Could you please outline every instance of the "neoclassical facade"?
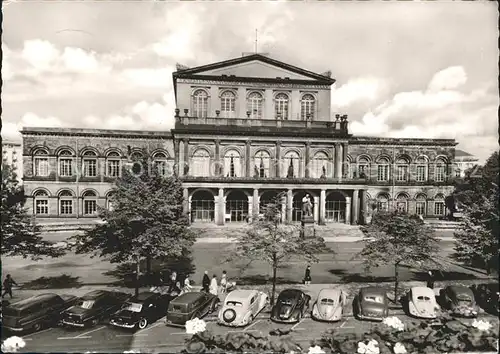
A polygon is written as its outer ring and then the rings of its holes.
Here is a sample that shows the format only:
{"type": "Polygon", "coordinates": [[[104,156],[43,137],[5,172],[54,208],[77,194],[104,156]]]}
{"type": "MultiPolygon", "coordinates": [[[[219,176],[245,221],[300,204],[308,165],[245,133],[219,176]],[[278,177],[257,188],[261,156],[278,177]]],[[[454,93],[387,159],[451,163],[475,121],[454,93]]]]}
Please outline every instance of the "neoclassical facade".
{"type": "Polygon", "coordinates": [[[26,193],[32,197],[31,208],[36,217],[95,217],[97,205],[112,208],[113,181],[120,173],[123,164],[136,160],[146,151],[152,161],[151,166],[166,175],[176,173],[183,181],[186,211],[194,223],[205,222],[221,225],[230,222],[246,222],[260,214],[261,207],[279,195],[285,220],[299,222],[302,216],[301,201],[306,192],[312,198],[315,223],[362,223],[374,209],[398,209],[428,217],[440,217],[446,213],[444,199],[452,190],[456,142],[451,139],[396,139],[352,136],[347,115],[330,115],[331,85],[336,81],[327,74],[318,74],[257,54],[193,68],[180,68],[173,75],[176,104],[174,129],[168,132],[128,131],[85,129],[23,128],[24,181],[26,193]]]}

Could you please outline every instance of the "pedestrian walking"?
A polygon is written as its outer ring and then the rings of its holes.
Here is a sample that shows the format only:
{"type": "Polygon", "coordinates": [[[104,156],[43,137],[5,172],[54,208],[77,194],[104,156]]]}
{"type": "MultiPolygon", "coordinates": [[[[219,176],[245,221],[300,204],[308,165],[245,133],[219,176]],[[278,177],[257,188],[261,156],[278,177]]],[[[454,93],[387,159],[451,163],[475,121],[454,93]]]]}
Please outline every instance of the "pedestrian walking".
{"type": "Polygon", "coordinates": [[[215,274],[214,274],[211,281],[210,286],[210,290],[209,288],[210,293],[216,296],[218,296],[218,287],[217,278],[215,274]]]}
{"type": "Polygon", "coordinates": [[[304,284],[306,285],[310,285],[311,283],[311,272],[309,264],[306,268],[304,278],[304,284]]]}
{"type": "Polygon", "coordinates": [[[202,282],[202,286],[203,290],[204,291],[208,293],[209,292],[210,280],[209,276],[208,275],[208,271],[205,271],[202,282]]]}
{"type": "Polygon", "coordinates": [[[13,297],[12,290],[12,286],[15,285],[17,286],[18,285],[11,276],[10,274],[7,274],[5,280],[3,281],[3,285],[4,291],[2,294],[2,298],[7,294],[9,294],[11,299],[13,297]]]}
{"type": "Polygon", "coordinates": [[[427,287],[433,289],[434,289],[435,275],[433,271],[429,269],[428,274],[427,287]]]}
{"type": "Polygon", "coordinates": [[[227,272],[224,270],[222,273],[220,284],[220,290],[222,294],[226,293],[227,291],[227,284],[228,286],[227,279],[227,272]]]}
{"type": "Polygon", "coordinates": [[[190,292],[192,289],[191,282],[190,284],[189,274],[187,274],[184,281],[184,292],[190,292]]]}
{"type": "Polygon", "coordinates": [[[170,279],[170,285],[173,286],[176,284],[177,280],[177,274],[174,270],[171,274],[170,279]]]}

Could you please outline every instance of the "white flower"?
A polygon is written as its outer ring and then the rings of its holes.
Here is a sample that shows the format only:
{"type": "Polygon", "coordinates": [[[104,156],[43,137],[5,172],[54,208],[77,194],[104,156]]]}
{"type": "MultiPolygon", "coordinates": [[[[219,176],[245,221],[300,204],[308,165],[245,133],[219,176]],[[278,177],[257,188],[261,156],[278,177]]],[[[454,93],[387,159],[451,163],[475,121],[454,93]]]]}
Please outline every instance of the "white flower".
{"type": "Polygon", "coordinates": [[[398,343],[395,344],[393,350],[395,354],[405,354],[407,353],[406,349],[403,344],[398,342],[398,343]]]}
{"type": "Polygon", "coordinates": [[[320,346],[317,345],[313,347],[309,347],[308,354],[323,354],[326,352],[322,350],[320,346]]]}
{"type": "Polygon", "coordinates": [[[357,353],[362,354],[379,354],[380,350],[378,346],[378,342],[376,340],[372,339],[366,345],[363,341],[358,343],[358,348],[357,353]]]}
{"type": "Polygon", "coordinates": [[[480,330],[481,331],[487,331],[493,326],[487,321],[479,320],[474,319],[472,326],[480,330]]]}
{"type": "Polygon", "coordinates": [[[383,322],[384,324],[393,328],[399,331],[403,331],[404,329],[404,323],[398,318],[394,316],[393,317],[389,317],[384,319],[383,322]]]}
{"type": "Polygon", "coordinates": [[[188,334],[194,334],[198,333],[203,332],[206,330],[206,322],[197,318],[192,319],[194,320],[187,321],[185,325],[187,335],[188,334]]]}
{"type": "Polygon", "coordinates": [[[4,352],[16,352],[20,349],[25,347],[26,343],[25,342],[21,337],[13,336],[8,338],[2,343],[1,347],[1,351],[4,352]]]}

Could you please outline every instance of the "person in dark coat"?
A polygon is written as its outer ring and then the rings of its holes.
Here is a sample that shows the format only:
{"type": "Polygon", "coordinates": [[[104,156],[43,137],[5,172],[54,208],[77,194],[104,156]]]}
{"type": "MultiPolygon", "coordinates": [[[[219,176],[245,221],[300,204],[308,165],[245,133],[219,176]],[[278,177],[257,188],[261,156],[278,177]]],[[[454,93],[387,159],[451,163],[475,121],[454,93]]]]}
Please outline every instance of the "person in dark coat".
{"type": "Polygon", "coordinates": [[[210,283],[211,281],[209,276],[208,275],[208,271],[205,271],[202,282],[202,286],[203,290],[204,291],[208,293],[209,291],[210,283]]]}
{"type": "Polygon", "coordinates": [[[307,285],[311,284],[311,272],[309,264],[306,268],[305,273],[304,280],[304,284],[307,285]]]}
{"type": "Polygon", "coordinates": [[[4,293],[3,291],[2,298],[7,294],[9,294],[11,299],[13,297],[12,290],[12,286],[15,285],[17,286],[18,285],[12,278],[10,274],[7,274],[7,275],[3,283],[4,293]]]}
{"type": "Polygon", "coordinates": [[[434,287],[435,279],[435,275],[433,271],[431,270],[429,270],[428,273],[427,287],[433,289],[434,287]]]}

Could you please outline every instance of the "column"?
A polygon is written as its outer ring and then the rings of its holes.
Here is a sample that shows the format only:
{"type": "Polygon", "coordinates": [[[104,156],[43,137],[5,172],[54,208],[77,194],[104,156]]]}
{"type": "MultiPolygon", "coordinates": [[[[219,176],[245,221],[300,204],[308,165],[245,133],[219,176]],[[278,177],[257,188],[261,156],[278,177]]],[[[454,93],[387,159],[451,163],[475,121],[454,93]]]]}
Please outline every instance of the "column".
{"type": "Polygon", "coordinates": [[[367,195],[367,194],[366,190],[362,189],[361,191],[360,189],[361,195],[361,203],[360,208],[361,212],[360,216],[360,222],[363,224],[367,223],[366,222],[366,218],[368,214],[367,195]]]}
{"type": "Polygon", "coordinates": [[[217,202],[217,212],[216,221],[217,225],[224,225],[225,223],[225,205],[224,190],[223,188],[219,188],[219,190],[217,202]]]}
{"type": "Polygon", "coordinates": [[[321,190],[320,194],[320,198],[319,211],[320,211],[319,224],[324,225],[325,223],[326,205],[326,190],[321,190]]]}
{"type": "Polygon", "coordinates": [[[175,157],[174,166],[174,171],[177,176],[180,176],[180,166],[181,162],[180,161],[180,156],[179,141],[180,140],[176,139],[174,141],[174,159],[175,157]]]}
{"type": "Polygon", "coordinates": [[[346,200],[345,217],[345,223],[347,224],[351,224],[351,204],[351,197],[347,197],[345,198],[346,200]]]}
{"type": "MultiPolygon", "coordinates": [[[[101,183],[104,182],[104,178],[106,174],[106,159],[103,157],[99,157],[98,160],[98,176],[100,176],[100,181],[101,183]]],[[[56,170],[56,181],[58,181],[59,174],[58,167],[57,165],[56,170]]],[[[146,166],[142,168],[147,168],[146,166]]]]}
{"type": "Polygon", "coordinates": [[[353,190],[352,209],[352,222],[355,226],[356,225],[359,223],[359,190],[355,189],[356,190],[353,190]]]}
{"type": "Polygon", "coordinates": [[[283,196],[280,200],[281,206],[281,220],[284,224],[286,222],[287,210],[286,211],[287,205],[287,198],[283,196]]]}
{"type": "Polygon", "coordinates": [[[306,141],[305,159],[305,178],[309,178],[310,176],[309,166],[310,164],[310,146],[311,144],[309,140],[307,143],[306,141]]]}
{"type": "Polygon", "coordinates": [[[223,173],[223,167],[220,162],[220,141],[221,140],[217,139],[215,141],[215,171],[214,169],[215,176],[220,177],[222,174],[222,178],[224,176],[223,173]]]}
{"type": "Polygon", "coordinates": [[[317,225],[319,222],[319,208],[320,205],[319,201],[319,197],[314,196],[313,198],[314,204],[314,208],[313,213],[314,221],[317,225]]]}
{"type": "Polygon", "coordinates": [[[189,216],[189,193],[188,188],[184,188],[183,191],[183,213],[187,215],[188,215],[190,221],[191,219],[189,216]]]}
{"type": "Polygon", "coordinates": [[[188,175],[189,173],[189,139],[184,139],[183,142],[184,148],[184,152],[183,171],[183,175],[188,175]]]}
{"type": "Polygon", "coordinates": [[[246,177],[248,178],[252,177],[252,167],[251,160],[252,162],[251,151],[251,141],[247,139],[246,144],[245,159],[246,173],[246,177]]]}
{"type": "Polygon", "coordinates": [[[347,163],[348,145],[347,143],[343,143],[342,146],[342,176],[343,178],[347,178],[347,173],[348,171],[346,163],[347,163]]]}
{"type": "Polygon", "coordinates": [[[287,220],[290,222],[292,222],[293,216],[293,192],[290,188],[287,192],[287,220]]]}
{"type": "Polygon", "coordinates": [[[253,196],[252,200],[253,206],[252,210],[253,214],[253,219],[256,221],[260,212],[259,209],[259,191],[258,189],[254,189],[253,192],[253,196]]]}
{"type": "Polygon", "coordinates": [[[248,196],[248,213],[247,218],[248,216],[248,221],[250,221],[252,220],[253,212],[253,196],[248,196]]]}
{"type": "Polygon", "coordinates": [[[276,143],[276,152],[275,157],[276,155],[276,160],[274,161],[275,169],[276,174],[274,175],[278,178],[282,177],[281,176],[281,141],[278,140],[276,143]]]}
{"type": "Polygon", "coordinates": [[[341,162],[342,158],[341,149],[341,144],[339,143],[335,143],[335,161],[334,174],[334,178],[339,179],[341,179],[342,166],[341,162]]]}

